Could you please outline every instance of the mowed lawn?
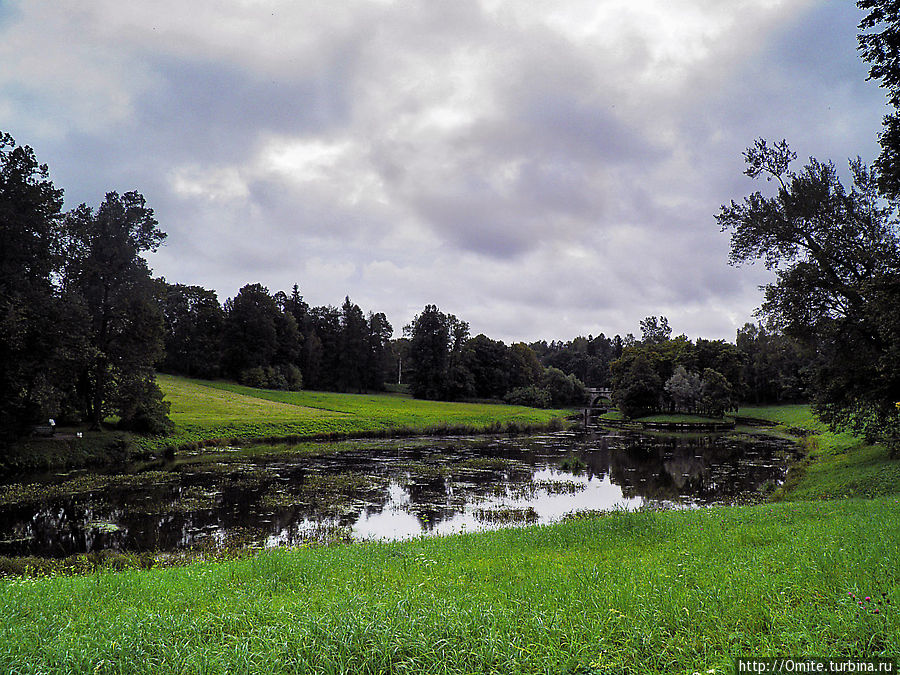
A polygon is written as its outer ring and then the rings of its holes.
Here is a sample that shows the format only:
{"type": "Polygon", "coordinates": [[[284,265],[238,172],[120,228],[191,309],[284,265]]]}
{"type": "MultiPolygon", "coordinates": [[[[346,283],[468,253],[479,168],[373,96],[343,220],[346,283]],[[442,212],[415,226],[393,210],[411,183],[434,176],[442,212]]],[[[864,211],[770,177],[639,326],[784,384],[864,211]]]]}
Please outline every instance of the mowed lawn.
{"type": "Polygon", "coordinates": [[[405,430],[425,432],[448,427],[474,431],[495,427],[542,425],[572,412],[565,410],[544,410],[510,405],[425,401],[398,394],[351,394],[305,391],[291,392],[255,389],[225,382],[196,380],[168,375],[158,375],[158,382],[171,408],[171,417],[177,426],[168,441],[177,443],[223,439],[241,439],[383,432],[405,430]]]}

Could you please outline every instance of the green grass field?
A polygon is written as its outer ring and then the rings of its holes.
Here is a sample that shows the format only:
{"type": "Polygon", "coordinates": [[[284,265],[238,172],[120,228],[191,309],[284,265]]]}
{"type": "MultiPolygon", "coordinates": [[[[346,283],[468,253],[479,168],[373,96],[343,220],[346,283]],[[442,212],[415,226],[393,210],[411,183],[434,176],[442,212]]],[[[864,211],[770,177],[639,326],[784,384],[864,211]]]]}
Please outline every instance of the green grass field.
{"type": "Polygon", "coordinates": [[[736,416],[751,418],[773,422],[783,427],[806,429],[812,431],[824,431],[826,427],[817,419],[808,404],[789,404],[776,406],[743,406],[737,410],[736,416]]]}
{"type": "Polygon", "coordinates": [[[732,416],[712,417],[697,414],[679,413],[660,413],[631,419],[627,418],[617,409],[613,409],[599,415],[597,419],[615,423],[627,422],[637,428],[646,423],[660,423],[686,425],[711,425],[732,424],[734,420],[732,416]]]}
{"type": "Polygon", "coordinates": [[[472,431],[544,425],[571,412],[564,410],[546,410],[497,404],[477,404],[418,400],[402,394],[352,394],[304,391],[292,392],[254,389],[230,383],[196,380],[160,374],[157,380],[171,406],[171,417],[177,428],[167,439],[150,439],[144,443],[173,445],[218,440],[390,433],[402,431],[418,432],[437,431],[458,428],[472,431]]]}

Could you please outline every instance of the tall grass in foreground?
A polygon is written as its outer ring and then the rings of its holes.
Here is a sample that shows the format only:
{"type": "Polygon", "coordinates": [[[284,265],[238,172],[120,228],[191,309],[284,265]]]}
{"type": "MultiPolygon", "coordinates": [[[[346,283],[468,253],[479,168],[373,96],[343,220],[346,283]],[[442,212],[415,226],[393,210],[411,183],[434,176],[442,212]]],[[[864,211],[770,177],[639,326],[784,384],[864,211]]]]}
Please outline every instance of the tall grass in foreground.
{"type": "Polygon", "coordinates": [[[358,673],[655,673],[729,672],[735,655],[897,656],[900,646],[900,499],[782,504],[676,512],[627,512],[573,520],[555,525],[392,543],[370,543],[321,549],[275,550],[244,559],[157,570],[100,573],[88,576],[0,580],[0,668],[3,672],[164,673],[273,672],[358,673]],[[861,607],[849,594],[871,599],[861,607]]]}

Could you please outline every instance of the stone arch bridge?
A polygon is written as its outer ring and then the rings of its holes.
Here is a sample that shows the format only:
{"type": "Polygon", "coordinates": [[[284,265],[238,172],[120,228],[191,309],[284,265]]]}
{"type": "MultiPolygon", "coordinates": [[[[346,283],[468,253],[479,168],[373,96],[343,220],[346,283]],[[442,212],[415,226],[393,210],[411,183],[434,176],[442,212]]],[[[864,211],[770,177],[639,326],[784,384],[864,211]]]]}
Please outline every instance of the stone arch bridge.
{"type": "Polygon", "coordinates": [[[585,426],[590,426],[592,415],[597,414],[601,414],[607,412],[612,405],[611,398],[612,389],[604,388],[586,388],[586,406],[583,410],[583,422],[585,426]]]}
{"type": "Polygon", "coordinates": [[[586,388],[587,398],[586,404],[589,409],[598,408],[608,408],[611,403],[611,398],[612,390],[607,388],[586,388]]]}

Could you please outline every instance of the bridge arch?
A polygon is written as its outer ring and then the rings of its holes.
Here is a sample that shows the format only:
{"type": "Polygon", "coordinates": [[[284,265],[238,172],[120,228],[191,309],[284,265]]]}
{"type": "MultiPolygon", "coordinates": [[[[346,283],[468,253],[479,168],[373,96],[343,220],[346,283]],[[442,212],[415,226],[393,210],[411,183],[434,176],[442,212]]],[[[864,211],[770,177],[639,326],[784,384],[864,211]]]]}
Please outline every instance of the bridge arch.
{"type": "Polygon", "coordinates": [[[607,407],[599,405],[601,401],[605,400],[611,403],[611,398],[612,390],[608,388],[586,388],[587,398],[587,404],[588,408],[603,407],[607,407]]]}

